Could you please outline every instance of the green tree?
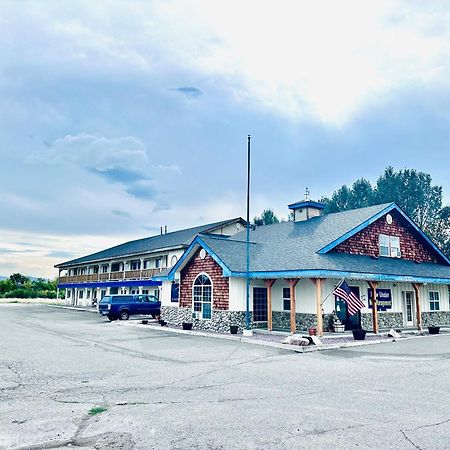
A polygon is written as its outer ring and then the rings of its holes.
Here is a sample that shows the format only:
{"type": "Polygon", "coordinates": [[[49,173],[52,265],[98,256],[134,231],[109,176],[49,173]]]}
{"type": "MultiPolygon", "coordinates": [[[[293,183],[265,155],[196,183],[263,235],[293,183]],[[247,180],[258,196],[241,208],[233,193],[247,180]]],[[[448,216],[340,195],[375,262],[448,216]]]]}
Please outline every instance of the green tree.
{"type": "Polygon", "coordinates": [[[257,226],[267,225],[280,223],[280,221],[272,209],[265,209],[261,214],[260,216],[256,217],[254,217],[253,222],[254,225],[257,226]]]}
{"type": "Polygon", "coordinates": [[[10,276],[11,283],[12,281],[17,287],[22,286],[27,282],[30,281],[27,277],[19,273],[15,273],[10,276]]]}
{"type": "Polygon", "coordinates": [[[344,185],[332,194],[331,199],[323,198],[321,200],[326,206],[325,210],[327,213],[336,212],[352,209],[363,207],[373,204],[374,196],[374,192],[370,182],[362,178],[353,183],[351,189],[344,185]]]}

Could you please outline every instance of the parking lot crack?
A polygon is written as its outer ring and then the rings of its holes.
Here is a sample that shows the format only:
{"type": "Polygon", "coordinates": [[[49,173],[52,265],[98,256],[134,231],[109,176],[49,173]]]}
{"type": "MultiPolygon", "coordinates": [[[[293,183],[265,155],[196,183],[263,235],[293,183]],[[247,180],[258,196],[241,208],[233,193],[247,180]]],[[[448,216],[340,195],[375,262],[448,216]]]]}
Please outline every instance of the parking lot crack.
{"type": "Polygon", "coordinates": [[[420,450],[422,450],[421,447],[420,447],[414,443],[412,439],[408,437],[404,430],[400,430],[405,439],[413,446],[417,449],[420,450]]]}

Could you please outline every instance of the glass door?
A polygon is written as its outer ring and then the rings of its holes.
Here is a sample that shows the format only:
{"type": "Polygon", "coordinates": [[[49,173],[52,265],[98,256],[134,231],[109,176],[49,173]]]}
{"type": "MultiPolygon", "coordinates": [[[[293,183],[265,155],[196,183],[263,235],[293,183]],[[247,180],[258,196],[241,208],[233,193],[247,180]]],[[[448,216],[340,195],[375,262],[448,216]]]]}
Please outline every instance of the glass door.
{"type": "Polygon", "coordinates": [[[262,321],[264,322],[268,320],[267,299],[267,288],[253,287],[253,321],[258,322],[262,321]]]}
{"type": "Polygon", "coordinates": [[[414,307],[415,306],[414,299],[414,295],[412,291],[403,291],[404,313],[404,325],[407,326],[414,326],[415,322],[414,307]]]}

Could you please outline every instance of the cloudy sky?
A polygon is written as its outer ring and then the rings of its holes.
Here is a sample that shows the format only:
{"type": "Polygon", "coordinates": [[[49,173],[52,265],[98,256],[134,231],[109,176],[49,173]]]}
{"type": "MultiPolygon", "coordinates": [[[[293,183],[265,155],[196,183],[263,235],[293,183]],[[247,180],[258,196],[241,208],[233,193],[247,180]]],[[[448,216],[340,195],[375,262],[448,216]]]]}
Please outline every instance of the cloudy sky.
{"type": "Polygon", "coordinates": [[[34,276],[55,276],[54,264],[128,240],[158,233],[160,225],[168,225],[169,231],[245,214],[246,134],[252,133],[252,216],[269,206],[282,216],[287,216],[287,204],[302,198],[307,185],[315,199],[363,176],[374,182],[386,166],[415,168],[431,173],[436,184],[443,185],[446,202],[450,203],[450,2],[344,1],[149,1],[1,1],[0,8],[0,276],[18,271],[34,276]]]}

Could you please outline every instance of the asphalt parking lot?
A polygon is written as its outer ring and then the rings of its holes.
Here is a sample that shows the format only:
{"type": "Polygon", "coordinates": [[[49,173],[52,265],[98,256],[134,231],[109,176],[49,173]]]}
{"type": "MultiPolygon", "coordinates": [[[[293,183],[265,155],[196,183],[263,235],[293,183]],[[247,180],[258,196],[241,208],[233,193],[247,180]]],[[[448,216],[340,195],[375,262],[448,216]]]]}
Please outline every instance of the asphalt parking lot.
{"type": "Polygon", "coordinates": [[[450,334],[369,346],[302,354],[239,342],[169,333],[161,329],[142,329],[117,325],[90,313],[50,308],[45,305],[0,305],[0,448],[11,449],[77,448],[86,449],[301,449],[367,449],[450,449],[450,334]]]}

